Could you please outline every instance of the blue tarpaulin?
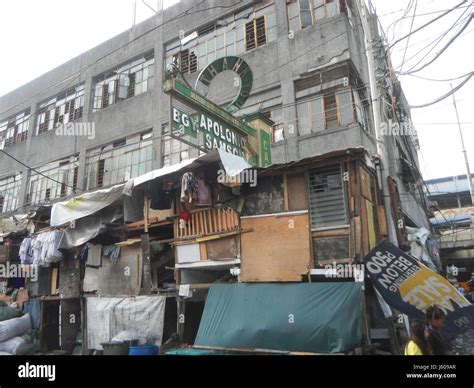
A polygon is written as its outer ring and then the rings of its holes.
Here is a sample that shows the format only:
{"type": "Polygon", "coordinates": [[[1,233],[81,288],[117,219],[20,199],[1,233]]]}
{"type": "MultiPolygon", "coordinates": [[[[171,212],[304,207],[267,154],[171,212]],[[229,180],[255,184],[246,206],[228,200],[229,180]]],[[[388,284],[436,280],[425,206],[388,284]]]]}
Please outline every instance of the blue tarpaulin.
{"type": "Polygon", "coordinates": [[[211,286],[207,297],[201,322],[195,342],[195,346],[201,346],[248,349],[266,349],[299,352],[326,353],[336,353],[348,351],[360,345],[362,341],[363,326],[362,303],[363,294],[361,283],[343,282],[332,283],[262,284],[240,284],[211,286]]]}

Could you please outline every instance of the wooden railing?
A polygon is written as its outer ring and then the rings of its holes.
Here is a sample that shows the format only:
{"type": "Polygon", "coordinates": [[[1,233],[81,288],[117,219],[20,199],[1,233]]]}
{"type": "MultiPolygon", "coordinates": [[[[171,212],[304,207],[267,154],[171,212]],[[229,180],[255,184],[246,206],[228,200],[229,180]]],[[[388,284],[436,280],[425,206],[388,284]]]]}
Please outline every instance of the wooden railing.
{"type": "Polygon", "coordinates": [[[190,211],[190,216],[188,222],[180,224],[180,218],[176,217],[174,224],[174,234],[175,238],[200,237],[211,234],[230,232],[239,228],[239,218],[237,213],[231,208],[207,208],[205,209],[198,209],[190,211]]]}

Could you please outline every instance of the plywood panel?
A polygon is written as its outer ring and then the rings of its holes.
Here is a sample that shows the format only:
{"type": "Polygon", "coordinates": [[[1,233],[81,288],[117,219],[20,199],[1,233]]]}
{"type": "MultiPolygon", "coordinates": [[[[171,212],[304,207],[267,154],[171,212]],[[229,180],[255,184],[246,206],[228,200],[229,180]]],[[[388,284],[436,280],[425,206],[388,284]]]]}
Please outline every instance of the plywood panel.
{"type": "Polygon", "coordinates": [[[383,205],[379,205],[377,208],[378,214],[378,220],[379,232],[380,236],[388,236],[388,232],[387,227],[385,212],[383,205]]]}
{"type": "Polygon", "coordinates": [[[367,208],[365,205],[365,199],[361,197],[361,207],[360,205],[361,213],[361,228],[362,248],[362,252],[365,256],[369,251],[369,242],[368,229],[367,208]]]}
{"type": "Polygon", "coordinates": [[[75,259],[70,256],[65,256],[60,263],[59,281],[59,285],[60,295],[63,297],[79,297],[80,293],[80,275],[79,260],[75,259]]]}
{"type": "Polygon", "coordinates": [[[299,174],[295,175],[287,175],[288,194],[289,208],[290,211],[301,210],[305,210],[309,208],[307,187],[308,187],[306,179],[304,174],[299,174]]]}
{"type": "Polygon", "coordinates": [[[354,220],[354,236],[355,254],[358,255],[361,253],[361,228],[360,217],[354,217],[353,222],[354,220]]]}
{"type": "Polygon", "coordinates": [[[362,167],[359,168],[360,172],[361,193],[366,199],[372,200],[371,190],[370,187],[370,183],[371,179],[369,173],[362,167]]]}
{"type": "Polygon", "coordinates": [[[241,235],[242,246],[241,281],[246,282],[271,281],[301,281],[301,275],[308,272],[308,267],[312,261],[310,250],[309,215],[307,213],[298,215],[290,214],[277,217],[273,216],[250,218],[241,218],[242,229],[254,229],[252,231],[241,235]]]}
{"type": "Polygon", "coordinates": [[[132,246],[121,247],[120,257],[115,263],[105,256],[102,262],[102,267],[99,268],[98,279],[98,289],[97,291],[99,295],[139,295],[141,284],[142,260],[142,248],[140,243],[132,246]]]}
{"type": "Polygon", "coordinates": [[[208,260],[218,260],[234,258],[238,257],[239,251],[239,236],[230,236],[224,238],[208,241],[205,243],[207,248],[208,260]]]}
{"type": "Polygon", "coordinates": [[[369,244],[369,248],[372,249],[376,246],[376,235],[374,223],[374,216],[372,203],[370,201],[366,200],[367,215],[368,221],[369,244]]]}

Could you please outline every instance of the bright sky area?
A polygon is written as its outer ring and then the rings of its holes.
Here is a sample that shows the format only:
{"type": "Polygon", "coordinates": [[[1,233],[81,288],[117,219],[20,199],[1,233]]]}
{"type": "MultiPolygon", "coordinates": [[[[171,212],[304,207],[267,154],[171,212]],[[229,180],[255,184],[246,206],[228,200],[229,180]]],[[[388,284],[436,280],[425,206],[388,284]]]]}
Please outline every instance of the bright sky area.
{"type": "MultiPolygon", "coordinates": [[[[2,57],[0,64],[0,97],[72,58],[131,27],[134,19],[135,0],[1,0],[0,5],[0,46],[2,57]]],[[[462,174],[466,172],[452,99],[450,96],[439,103],[425,108],[412,110],[412,116],[419,137],[421,148],[419,156],[423,176],[427,179],[462,174]]],[[[416,16],[413,22],[413,30],[440,14],[440,11],[454,7],[462,0],[374,0],[373,2],[390,43],[410,32],[413,10],[416,3],[416,16]],[[411,1],[413,7],[404,18],[404,12],[411,1]]],[[[431,48],[436,40],[449,31],[439,43],[416,68],[434,56],[462,26],[469,14],[473,12],[472,2],[468,0],[464,6],[410,37],[402,71],[407,71],[419,61],[431,48]]],[[[456,41],[434,62],[414,75],[436,79],[448,79],[473,71],[473,26],[469,25],[456,41]]],[[[425,80],[407,75],[399,77],[410,105],[419,105],[432,101],[450,90],[450,82],[438,82],[425,80]]],[[[474,172],[474,112],[471,95],[474,78],[455,94],[472,172],[474,172]]],[[[158,9],[160,0],[148,0],[147,5],[140,0],[136,0],[136,23],[154,15],[153,9],[158,9]]],[[[392,60],[397,71],[403,61],[407,39],[393,46],[392,60]]],[[[164,0],[164,8],[173,4],[179,0],[164,0]]],[[[451,81],[455,87],[462,79],[451,81]]]]}

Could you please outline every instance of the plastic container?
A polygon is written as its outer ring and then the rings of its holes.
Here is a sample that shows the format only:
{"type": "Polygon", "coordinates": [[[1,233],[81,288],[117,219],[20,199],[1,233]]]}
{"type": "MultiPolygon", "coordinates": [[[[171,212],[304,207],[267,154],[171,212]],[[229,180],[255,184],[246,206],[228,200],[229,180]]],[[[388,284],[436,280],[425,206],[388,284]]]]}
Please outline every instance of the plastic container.
{"type": "Polygon", "coordinates": [[[129,353],[129,343],[127,342],[107,342],[105,343],[101,343],[101,344],[103,348],[103,355],[128,355],[129,353]]]}
{"type": "Polygon", "coordinates": [[[157,355],[159,350],[159,347],[155,345],[143,345],[141,346],[131,346],[129,349],[129,353],[127,353],[131,356],[144,356],[157,355]]]}

